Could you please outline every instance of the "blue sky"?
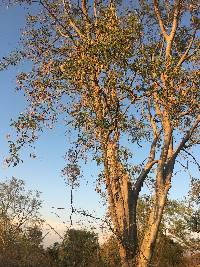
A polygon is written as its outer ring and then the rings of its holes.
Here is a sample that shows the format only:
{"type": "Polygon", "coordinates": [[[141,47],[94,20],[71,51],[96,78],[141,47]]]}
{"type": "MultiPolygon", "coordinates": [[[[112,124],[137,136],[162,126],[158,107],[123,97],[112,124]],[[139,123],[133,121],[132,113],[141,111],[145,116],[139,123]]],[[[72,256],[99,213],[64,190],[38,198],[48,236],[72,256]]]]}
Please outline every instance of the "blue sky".
{"type": "MultiPolygon", "coordinates": [[[[16,74],[20,72],[22,67],[19,66],[0,73],[0,160],[1,164],[0,171],[0,179],[3,180],[12,176],[25,180],[26,184],[29,189],[36,189],[42,192],[41,200],[44,200],[44,206],[42,212],[45,217],[51,220],[56,220],[55,216],[51,214],[51,206],[60,207],[69,207],[70,195],[69,188],[66,187],[63,178],[60,174],[64,165],[64,161],[63,157],[66,151],[68,144],[68,139],[65,135],[65,130],[62,124],[52,131],[48,131],[43,134],[36,146],[37,155],[37,159],[30,159],[28,151],[24,151],[24,163],[16,167],[5,168],[3,165],[3,160],[8,153],[8,146],[6,138],[6,134],[11,132],[10,123],[10,118],[16,118],[18,113],[24,110],[25,104],[25,100],[23,94],[15,91],[15,81],[16,74]]],[[[26,11],[23,8],[14,6],[8,8],[4,6],[0,8],[0,57],[5,56],[17,46],[20,38],[20,29],[24,27],[26,11]]],[[[101,205],[98,203],[99,199],[94,189],[95,187],[94,182],[98,172],[94,163],[90,162],[87,166],[83,166],[83,172],[85,176],[89,181],[88,186],[83,178],[82,186],[75,194],[75,201],[78,207],[85,208],[96,211],[96,215],[101,215],[103,210],[101,205]]],[[[184,174],[177,174],[177,178],[171,191],[171,196],[175,198],[182,198],[187,193],[188,187],[188,180],[184,174]]],[[[61,218],[69,220],[69,213],[64,211],[61,218]]],[[[193,172],[196,176],[196,171],[193,172]]]]}

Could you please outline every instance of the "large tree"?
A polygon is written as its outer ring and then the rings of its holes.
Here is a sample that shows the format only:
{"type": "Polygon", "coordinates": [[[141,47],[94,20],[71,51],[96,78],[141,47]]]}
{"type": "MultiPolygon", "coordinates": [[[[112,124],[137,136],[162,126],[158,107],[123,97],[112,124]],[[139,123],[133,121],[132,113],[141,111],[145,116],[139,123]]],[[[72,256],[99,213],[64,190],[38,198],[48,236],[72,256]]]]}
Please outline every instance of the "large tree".
{"type": "MultiPolygon", "coordinates": [[[[51,128],[61,114],[74,130],[73,137],[77,136],[75,152],[70,154],[71,161],[65,170],[73,184],[79,174],[77,166],[80,157],[84,157],[83,153],[93,152],[94,158],[103,168],[101,179],[105,186],[110,215],[118,242],[122,265],[143,267],[148,266],[151,259],[168,192],[171,186],[175,165],[182,152],[193,157],[190,150],[199,142],[199,91],[198,48],[197,31],[199,24],[198,15],[198,1],[193,0],[189,1],[180,0],[168,1],[139,1],[132,3],[125,10],[122,5],[111,1],[77,2],[40,0],[37,5],[43,14],[28,16],[26,31],[23,36],[23,50],[14,54],[14,61],[23,58],[32,61],[32,72],[22,73],[17,78],[19,88],[23,90],[28,100],[29,105],[26,112],[22,113],[17,121],[13,123],[17,130],[17,143],[10,141],[11,161],[15,164],[19,161],[18,152],[25,143],[32,144],[38,137],[37,133],[46,126],[51,128]],[[137,233],[137,201],[144,184],[150,176],[154,184],[150,213],[146,217],[147,222],[143,240],[138,248],[137,233]],[[131,152],[136,152],[131,159],[131,152]]],[[[6,67],[12,60],[8,57],[1,64],[6,67]]]]}

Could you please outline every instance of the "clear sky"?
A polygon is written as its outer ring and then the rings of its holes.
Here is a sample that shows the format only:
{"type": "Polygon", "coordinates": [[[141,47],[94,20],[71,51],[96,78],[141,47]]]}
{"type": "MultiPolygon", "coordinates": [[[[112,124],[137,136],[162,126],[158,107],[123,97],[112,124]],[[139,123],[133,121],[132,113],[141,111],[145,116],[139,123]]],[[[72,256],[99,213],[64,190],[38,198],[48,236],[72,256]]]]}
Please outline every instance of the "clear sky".
{"type": "MultiPolygon", "coordinates": [[[[25,105],[25,100],[22,93],[15,91],[15,78],[17,73],[22,69],[19,66],[0,73],[0,160],[1,164],[0,171],[0,179],[3,180],[12,176],[25,180],[26,184],[29,189],[36,189],[42,192],[41,198],[44,202],[42,213],[47,219],[53,223],[60,220],[55,215],[51,214],[51,206],[60,207],[69,207],[70,195],[69,189],[65,185],[63,177],[61,177],[61,170],[64,165],[64,161],[63,157],[66,151],[68,144],[68,139],[65,135],[65,130],[63,124],[59,125],[55,130],[48,131],[42,135],[36,146],[37,155],[37,159],[30,159],[28,151],[24,151],[24,163],[16,167],[5,168],[3,165],[3,160],[8,153],[8,146],[6,138],[6,134],[11,132],[10,123],[10,118],[17,118],[17,114],[23,110],[25,105]]],[[[26,10],[20,7],[10,7],[0,6],[0,57],[5,56],[17,46],[20,39],[20,31],[23,27],[25,23],[25,16],[26,10]]],[[[98,173],[94,163],[90,162],[87,166],[83,166],[83,170],[85,178],[82,183],[84,185],[75,193],[75,200],[77,207],[84,209],[95,210],[97,216],[101,215],[103,211],[102,206],[98,203],[99,199],[94,189],[95,187],[94,181],[98,173]],[[86,186],[86,177],[90,181],[86,186]]],[[[175,198],[182,198],[187,193],[188,187],[188,181],[184,174],[177,174],[177,178],[171,191],[171,196],[175,198]]],[[[69,212],[62,212],[62,220],[69,220],[69,212]]]]}

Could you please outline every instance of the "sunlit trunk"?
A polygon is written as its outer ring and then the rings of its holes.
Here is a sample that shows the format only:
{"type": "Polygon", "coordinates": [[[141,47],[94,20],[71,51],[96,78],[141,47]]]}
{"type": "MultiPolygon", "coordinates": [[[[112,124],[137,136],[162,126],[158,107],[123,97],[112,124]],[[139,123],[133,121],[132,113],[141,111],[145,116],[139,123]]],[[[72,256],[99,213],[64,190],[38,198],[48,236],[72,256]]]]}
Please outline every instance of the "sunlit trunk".
{"type": "Polygon", "coordinates": [[[150,263],[153,253],[159,229],[159,227],[162,217],[163,211],[166,201],[167,194],[169,189],[165,187],[165,188],[158,193],[156,195],[154,199],[152,210],[149,217],[148,224],[148,228],[145,233],[144,236],[137,261],[137,267],[148,267],[150,263]]]}
{"type": "Polygon", "coordinates": [[[121,263],[123,267],[130,267],[134,266],[133,263],[135,259],[135,254],[136,256],[138,242],[137,237],[137,231],[135,207],[129,207],[129,212],[132,213],[131,216],[131,221],[129,222],[128,229],[124,229],[124,232],[121,233],[122,240],[119,239],[118,241],[121,263]]]}
{"type": "Polygon", "coordinates": [[[123,267],[131,267],[134,258],[137,250],[137,232],[136,215],[137,197],[134,192],[131,185],[130,178],[128,174],[124,169],[122,164],[118,160],[118,148],[116,142],[111,142],[107,144],[106,156],[105,165],[104,164],[105,170],[108,196],[109,200],[109,207],[110,213],[118,243],[121,261],[123,267]]]}

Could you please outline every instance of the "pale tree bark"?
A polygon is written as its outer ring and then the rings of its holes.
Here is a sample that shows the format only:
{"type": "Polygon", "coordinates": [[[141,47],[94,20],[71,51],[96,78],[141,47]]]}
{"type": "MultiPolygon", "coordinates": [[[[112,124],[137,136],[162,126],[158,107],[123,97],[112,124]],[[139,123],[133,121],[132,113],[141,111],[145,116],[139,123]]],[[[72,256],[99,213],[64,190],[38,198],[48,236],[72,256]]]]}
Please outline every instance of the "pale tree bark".
{"type": "Polygon", "coordinates": [[[173,171],[171,170],[166,182],[166,184],[160,185],[157,187],[156,192],[153,198],[151,211],[149,216],[147,229],[145,232],[144,238],[143,238],[141,247],[140,248],[140,252],[138,258],[138,262],[137,266],[140,267],[145,267],[149,266],[154,250],[157,236],[158,234],[159,228],[161,221],[164,208],[166,203],[167,195],[171,185],[171,179],[172,173],[173,171]]]}
{"type": "Polygon", "coordinates": [[[166,138],[163,146],[160,159],[158,163],[157,168],[156,184],[155,193],[153,198],[151,211],[149,216],[147,229],[145,232],[140,249],[139,255],[137,261],[137,267],[148,267],[152,257],[155,245],[160,223],[162,218],[163,211],[165,206],[168,192],[171,186],[171,181],[173,173],[176,158],[180,152],[185,146],[198,126],[200,122],[200,116],[198,116],[189,130],[182,139],[176,149],[173,149],[172,134],[168,133],[170,132],[165,123],[165,134],[166,138]],[[168,144],[168,139],[172,140],[168,144]]]}
{"type": "Polygon", "coordinates": [[[165,190],[165,193],[161,193],[160,197],[159,198],[155,197],[155,201],[153,209],[150,215],[150,217],[148,221],[148,229],[145,234],[145,236],[143,240],[142,245],[140,249],[140,253],[138,259],[138,267],[146,267],[148,266],[152,256],[154,249],[155,245],[155,241],[157,237],[158,231],[159,226],[162,218],[162,215],[165,204],[167,192],[165,190]]]}
{"type": "Polygon", "coordinates": [[[139,195],[141,189],[144,181],[152,167],[158,162],[155,158],[155,148],[159,137],[159,133],[156,133],[156,136],[152,144],[151,149],[149,155],[149,159],[134,185],[135,186],[131,185],[131,180],[129,176],[124,169],[122,164],[118,160],[118,138],[104,142],[105,146],[104,169],[106,181],[106,186],[108,195],[110,215],[114,226],[116,236],[118,240],[119,249],[121,261],[123,267],[130,267],[135,266],[136,256],[138,250],[137,229],[136,216],[137,202],[139,195]]]}
{"type": "MultiPolygon", "coordinates": [[[[131,186],[131,180],[128,174],[125,170],[121,162],[119,162],[119,139],[120,135],[118,131],[117,121],[113,125],[112,129],[106,130],[101,128],[96,131],[96,137],[100,142],[103,149],[104,169],[104,173],[109,205],[110,216],[114,227],[114,231],[118,241],[120,256],[123,267],[130,267],[133,259],[136,253],[137,245],[137,235],[136,214],[137,198],[134,191],[131,186]]],[[[102,97],[101,90],[99,86],[97,77],[98,69],[94,75],[93,75],[91,83],[94,90],[94,100],[92,104],[98,121],[102,121],[104,116],[105,110],[107,107],[107,101],[106,96],[102,97]]],[[[112,99],[116,106],[118,101],[117,96],[115,92],[115,88],[112,89],[112,99]]],[[[116,117],[118,112],[116,108],[116,117]]]]}
{"type": "MultiPolygon", "coordinates": [[[[159,118],[162,124],[163,136],[163,140],[162,145],[161,152],[156,169],[157,173],[156,178],[155,192],[153,197],[151,211],[148,220],[148,225],[144,235],[137,260],[137,267],[145,267],[149,266],[153,253],[162,217],[163,212],[166,202],[168,192],[171,186],[171,180],[173,172],[175,160],[176,156],[174,156],[173,145],[173,128],[171,124],[169,112],[168,107],[168,103],[163,100],[160,101],[158,96],[156,92],[157,85],[155,81],[155,92],[153,96],[153,103],[157,117],[159,118]]],[[[173,42],[176,32],[178,24],[180,11],[181,7],[181,1],[176,1],[174,8],[174,13],[172,25],[170,33],[167,33],[161,14],[159,7],[159,1],[154,0],[154,8],[160,28],[162,34],[165,40],[166,44],[165,56],[166,64],[166,69],[161,75],[160,79],[162,83],[163,94],[166,94],[168,89],[168,84],[172,84],[172,81],[169,80],[167,73],[171,63],[171,51],[173,42]]],[[[149,120],[154,130],[154,137],[155,135],[155,124],[150,116],[149,120]]]]}
{"type": "MultiPolygon", "coordinates": [[[[156,177],[155,192],[152,200],[152,204],[150,214],[148,220],[147,228],[145,231],[137,259],[137,267],[145,267],[149,266],[153,253],[159,228],[161,221],[163,212],[166,202],[167,195],[171,185],[171,179],[173,172],[175,160],[173,157],[173,128],[171,124],[168,108],[161,103],[158,98],[157,93],[154,93],[153,102],[156,114],[162,123],[163,138],[160,156],[156,168],[156,177]]],[[[163,84],[164,90],[166,85],[165,80],[161,78],[163,84]]],[[[154,132],[154,137],[158,136],[157,129],[154,132]]],[[[155,128],[153,121],[149,120],[153,128],[155,128]]]]}
{"type": "Polygon", "coordinates": [[[112,141],[107,142],[106,149],[106,155],[104,164],[106,181],[106,185],[108,194],[109,202],[109,207],[112,221],[113,221],[116,236],[118,241],[119,249],[122,265],[124,267],[130,267],[136,252],[137,246],[137,233],[136,216],[136,212],[137,198],[131,186],[130,176],[126,173],[122,165],[118,160],[118,146],[117,141],[112,141]]]}

